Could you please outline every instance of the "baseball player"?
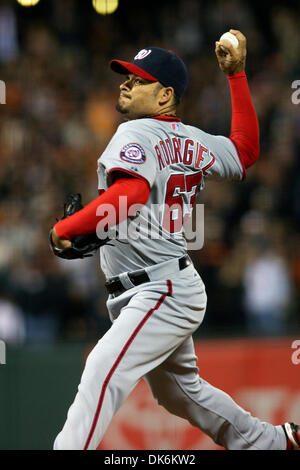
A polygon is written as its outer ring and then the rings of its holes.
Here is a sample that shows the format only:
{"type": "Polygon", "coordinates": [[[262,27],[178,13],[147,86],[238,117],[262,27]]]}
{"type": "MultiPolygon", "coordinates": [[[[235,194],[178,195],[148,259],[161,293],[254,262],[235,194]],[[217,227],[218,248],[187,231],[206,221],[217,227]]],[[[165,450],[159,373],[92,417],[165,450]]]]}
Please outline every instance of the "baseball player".
{"type": "Polygon", "coordinates": [[[232,106],[231,137],[210,135],[193,126],[184,124],[176,114],[177,106],[188,84],[188,74],[185,64],[174,52],[157,47],[147,47],[138,52],[132,61],[111,60],[111,69],[123,76],[117,108],[125,118],[98,161],[99,196],[83,208],[59,221],[50,232],[51,244],[56,255],[68,258],[85,256],[78,250],[77,239],[97,235],[104,243],[100,250],[101,267],[105,275],[108,294],[107,306],[112,325],[88,356],[75,399],[69,410],[65,424],[55,440],[54,449],[96,449],[114,415],[141,378],[145,379],[157,401],[171,413],[186,419],[207,434],[219,445],[227,449],[300,449],[300,427],[291,423],[276,426],[259,420],[241,408],[225,393],[206,382],[198,374],[192,336],[202,322],[206,307],[205,286],[187,253],[187,246],[184,234],[184,218],[190,213],[198,193],[204,186],[204,182],[214,178],[225,178],[239,181],[244,179],[246,169],[255,163],[259,155],[259,129],[245,74],[246,38],[240,31],[230,30],[240,43],[236,49],[226,40],[216,42],[215,50],[219,66],[227,76],[230,88],[232,106]],[[126,239],[120,237],[121,227],[131,228],[126,239]],[[117,227],[115,236],[106,238],[112,229],[117,227]],[[155,236],[149,235],[149,225],[155,236]]]}

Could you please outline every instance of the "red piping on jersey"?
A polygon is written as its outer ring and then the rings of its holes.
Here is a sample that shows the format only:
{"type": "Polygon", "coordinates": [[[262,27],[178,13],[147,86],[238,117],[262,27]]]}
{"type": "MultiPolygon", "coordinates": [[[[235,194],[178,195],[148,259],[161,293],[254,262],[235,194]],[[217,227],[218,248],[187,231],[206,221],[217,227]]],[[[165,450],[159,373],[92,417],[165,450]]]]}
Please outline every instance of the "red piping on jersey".
{"type": "Polygon", "coordinates": [[[213,165],[215,161],[215,157],[212,153],[211,151],[210,154],[212,156],[212,160],[202,169],[202,173],[205,175],[207,175],[206,170],[209,168],[213,165]]]}
{"type": "Polygon", "coordinates": [[[154,311],[158,310],[163,303],[166,297],[172,295],[172,281],[167,279],[168,292],[161,295],[161,296],[154,307],[150,309],[135,329],[123,348],[106,377],[103,383],[95,414],[84,448],[84,450],[87,450],[96,428],[99,417],[104,399],[105,394],[110,380],[124,356],[133,342],[139,332],[153,313],[154,311]]]}
{"type": "Polygon", "coordinates": [[[181,119],[174,116],[160,115],[156,115],[158,116],[154,116],[150,117],[150,118],[163,121],[174,122],[181,122],[181,119]]]}

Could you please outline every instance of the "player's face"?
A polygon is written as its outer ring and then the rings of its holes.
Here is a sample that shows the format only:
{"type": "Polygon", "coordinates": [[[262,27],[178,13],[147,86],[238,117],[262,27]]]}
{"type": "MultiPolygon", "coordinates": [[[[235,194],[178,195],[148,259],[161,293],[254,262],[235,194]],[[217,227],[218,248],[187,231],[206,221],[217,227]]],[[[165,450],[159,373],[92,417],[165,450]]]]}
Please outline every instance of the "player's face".
{"type": "Polygon", "coordinates": [[[123,114],[128,120],[159,114],[159,96],[162,86],[157,82],[153,82],[142,78],[132,74],[127,75],[125,81],[120,86],[120,95],[116,109],[123,114]]]}

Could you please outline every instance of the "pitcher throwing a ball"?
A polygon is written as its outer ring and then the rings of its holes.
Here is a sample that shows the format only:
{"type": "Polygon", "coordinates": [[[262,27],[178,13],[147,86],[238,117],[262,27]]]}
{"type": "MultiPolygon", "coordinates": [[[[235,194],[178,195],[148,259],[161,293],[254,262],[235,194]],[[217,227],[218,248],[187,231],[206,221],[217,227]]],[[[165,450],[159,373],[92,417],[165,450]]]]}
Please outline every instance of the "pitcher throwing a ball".
{"type": "Polygon", "coordinates": [[[151,46],[139,51],[132,61],[111,60],[111,69],[123,76],[117,108],[126,120],[118,129],[98,161],[99,196],[87,205],[68,212],[51,230],[51,243],[55,255],[72,259],[89,254],[89,248],[83,249],[87,236],[88,244],[93,240],[91,252],[95,251],[95,232],[102,241],[100,251],[101,267],[105,275],[108,294],[107,306],[112,325],[88,356],[75,399],[68,412],[66,421],[54,444],[54,449],[96,449],[114,415],[141,378],[145,379],[157,401],[171,413],[184,418],[207,434],[219,445],[227,449],[296,449],[300,447],[300,428],[292,423],[276,426],[253,417],[239,406],[226,394],[199,377],[192,336],[202,322],[206,308],[205,286],[187,253],[187,246],[184,234],[184,219],[191,211],[198,193],[211,178],[222,178],[239,181],[245,178],[246,169],[255,163],[259,155],[259,129],[245,74],[246,39],[240,31],[229,30],[238,42],[237,46],[226,38],[216,42],[215,51],[219,66],[227,76],[230,88],[232,107],[231,133],[229,137],[209,135],[197,128],[183,123],[176,113],[177,107],[187,87],[188,77],[186,66],[174,52],[151,46]],[[122,240],[117,236],[104,239],[110,229],[125,224],[137,224],[144,220],[151,227],[150,232],[161,236],[146,236],[141,228],[140,235],[122,240]],[[107,217],[108,208],[114,208],[115,217],[107,217]]]}

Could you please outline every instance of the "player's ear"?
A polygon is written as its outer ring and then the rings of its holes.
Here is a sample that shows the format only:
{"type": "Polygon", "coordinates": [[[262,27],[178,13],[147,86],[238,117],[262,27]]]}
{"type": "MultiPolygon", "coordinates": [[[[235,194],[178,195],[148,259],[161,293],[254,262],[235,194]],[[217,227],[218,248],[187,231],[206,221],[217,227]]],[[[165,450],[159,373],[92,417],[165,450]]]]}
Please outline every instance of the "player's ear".
{"type": "Polygon", "coordinates": [[[174,94],[174,89],[171,87],[162,87],[159,93],[159,104],[162,105],[167,104],[167,103],[172,101],[174,94]]]}

